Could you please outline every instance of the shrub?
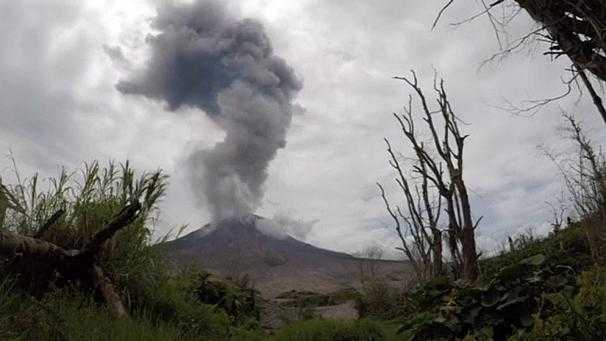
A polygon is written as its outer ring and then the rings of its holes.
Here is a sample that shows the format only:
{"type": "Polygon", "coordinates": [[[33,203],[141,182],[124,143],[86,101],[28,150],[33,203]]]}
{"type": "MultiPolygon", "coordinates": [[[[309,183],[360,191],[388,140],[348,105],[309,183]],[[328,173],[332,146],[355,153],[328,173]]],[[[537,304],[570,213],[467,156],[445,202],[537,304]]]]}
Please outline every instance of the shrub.
{"type": "Polygon", "coordinates": [[[603,268],[592,267],[591,253],[581,226],[561,231],[543,240],[536,240],[521,249],[484,261],[484,271],[482,280],[474,285],[445,280],[428,282],[407,293],[408,307],[418,312],[402,325],[399,331],[404,338],[412,340],[435,339],[460,339],[465,338],[479,340],[570,340],[574,339],[589,340],[605,339],[606,324],[606,273],[603,268]]]}
{"type": "Polygon", "coordinates": [[[260,308],[258,304],[259,294],[255,289],[249,286],[248,281],[244,281],[238,284],[234,284],[224,281],[210,280],[211,274],[204,272],[195,275],[193,286],[193,293],[197,300],[203,303],[217,306],[223,310],[237,323],[248,323],[260,320],[260,308]]]}
{"type": "Polygon", "coordinates": [[[577,155],[574,162],[564,166],[558,165],[562,170],[566,186],[573,205],[579,220],[584,227],[594,261],[606,264],[606,157],[601,150],[595,148],[592,141],[586,136],[580,123],[576,121],[572,115],[564,115],[569,124],[570,139],[575,142],[577,155]]]}
{"type": "MultiPolygon", "coordinates": [[[[79,173],[70,173],[63,168],[56,178],[49,178],[46,187],[36,174],[30,178],[22,178],[15,168],[16,183],[12,185],[0,183],[0,218],[0,228],[21,234],[31,236],[39,232],[42,225],[55,213],[60,210],[65,211],[51,228],[38,236],[67,250],[79,249],[88,242],[93,235],[105,226],[114,215],[130,202],[137,201],[143,205],[138,218],[116,234],[104,247],[100,261],[105,273],[117,283],[119,287],[126,288],[131,284],[153,280],[157,273],[160,258],[151,245],[151,227],[158,213],[157,204],[164,194],[168,179],[161,171],[137,174],[128,162],[118,165],[111,161],[103,168],[98,162],[87,163],[79,173]]],[[[14,269],[25,270],[20,273],[20,285],[33,284],[39,285],[48,283],[48,278],[44,278],[46,265],[26,259],[23,266],[12,265],[14,269]]],[[[39,293],[47,288],[32,288],[39,293]]]]}
{"type": "Polygon", "coordinates": [[[377,323],[372,321],[364,319],[353,321],[321,320],[317,319],[300,322],[293,324],[277,332],[274,338],[275,340],[296,341],[372,341],[385,339],[385,334],[377,323]]]}
{"type": "Polygon", "coordinates": [[[232,323],[227,313],[219,307],[202,303],[195,293],[196,276],[192,274],[182,274],[170,276],[164,274],[163,280],[159,281],[152,286],[145,286],[132,298],[137,301],[131,301],[131,308],[152,321],[169,323],[177,328],[182,335],[212,338],[226,338],[232,323]]]}
{"type": "Polygon", "coordinates": [[[549,258],[557,258],[560,265],[572,266],[577,272],[585,268],[592,263],[590,247],[585,235],[584,229],[580,226],[574,226],[562,230],[558,233],[542,239],[536,238],[529,238],[527,233],[523,238],[524,242],[524,246],[504,254],[491,258],[480,260],[481,280],[484,281],[491,279],[502,269],[511,265],[518,263],[522,260],[537,254],[543,254],[549,258]]]}
{"type": "Polygon", "coordinates": [[[96,306],[90,297],[86,297],[69,290],[63,290],[49,294],[39,300],[28,296],[20,295],[13,291],[8,292],[3,289],[1,295],[4,300],[9,295],[10,309],[4,303],[0,309],[0,339],[54,340],[173,340],[179,337],[179,330],[164,323],[152,323],[143,316],[134,315],[129,319],[114,319],[108,310],[96,306]]]}
{"type": "Polygon", "coordinates": [[[529,332],[520,331],[519,335],[535,339],[570,340],[601,340],[606,339],[606,269],[595,267],[582,273],[579,277],[579,290],[576,295],[571,291],[565,291],[543,295],[544,305],[542,310],[534,315],[533,327],[529,332]]]}
{"type": "Polygon", "coordinates": [[[115,283],[130,311],[131,319],[114,320],[104,307],[96,306],[93,293],[74,287],[75,283],[54,281],[52,275],[37,270],[45,268],[43,263],[22,259],[12,259],[8,262],[18,274],[19,282],[0,282],[0,338],[21,337],[28,339],[106,340],[137,339],[224,339],[228,337],[232,321],[222,308],[201,303],[195,294],[193,276],[173,274],[163,261],[161,249],[154,246],[151,239],[151,229],[158,215],[157,204],[163,195],[168,178],[160,172],[137,174],[127,162],[120,165],[110,162],[104,167],[95,162],[85,165],[79,175],[62,170],[58,177],[49,179],[45,188],[37,175],[25,180],[16,172],[16,185],[0,185],[0,228],[25,235],[34,235],[48,218],[60,209],[65,210],[60,219],[40,237],[67,249],[79,249],[124,206],[130,202],[137,201],[143,205],[139,217],[114,236],[105,246],[100,260],[105,272],[115,283]]]}
{"type": "Polygon", "coordinates": [[[384,279],[376,279],[364,282],[361,292],[356,298],[356,308],[360,317],[371,317],[385,319],[392,319],[407,315],[409,312],[409,308],[406,296],[404,290],[390,286],[384,279]]]}

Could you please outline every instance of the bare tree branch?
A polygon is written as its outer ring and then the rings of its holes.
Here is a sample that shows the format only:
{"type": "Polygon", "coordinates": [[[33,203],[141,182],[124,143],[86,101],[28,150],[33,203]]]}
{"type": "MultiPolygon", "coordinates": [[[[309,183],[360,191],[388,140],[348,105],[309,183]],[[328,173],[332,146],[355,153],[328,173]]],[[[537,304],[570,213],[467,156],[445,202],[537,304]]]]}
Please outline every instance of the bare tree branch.
{"type": "Polygon", "coordinates": [[[123,208],[114,218],[114,219],[96,234],[92,238],[83,248],[80,256],[84,257],[96,255],[107,240],[111,239],[116,232],[124,227],[134,220],[137,216],[138,211],[141,209],[141,203],[135,202],[123,208]]]}
{"type": "Polygon", "coordinates": [[[82,283],[88,283],[99,292],[113,313],[118,317],[123,317],[127,315],[121,300],[110,280],[105,277],[101,268],[97,263],[97,256],[104,242],[111,238],[116,232],[136,219],[141,207],[140,203],[136,202],[125,207],[115,216],[113,220],[94,236],[88,244],[80,250],[66,250],[50,242],[38,239],[64,214],[63,210],[59,210],[50,218],[45,223],[38,231],[35,237],[30,237],[7,231],[0,231],[0,254],[10,259],[27,258],[40,260],[60,274],[66,279],[75,279],[82,283]]]}

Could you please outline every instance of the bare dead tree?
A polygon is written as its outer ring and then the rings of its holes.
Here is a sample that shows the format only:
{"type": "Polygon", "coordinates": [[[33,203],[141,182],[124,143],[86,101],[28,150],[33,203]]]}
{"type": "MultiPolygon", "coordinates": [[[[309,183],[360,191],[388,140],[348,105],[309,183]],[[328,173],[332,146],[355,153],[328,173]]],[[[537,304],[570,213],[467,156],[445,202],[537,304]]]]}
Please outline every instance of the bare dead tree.
{"type": "Polygon", "coordinates": [[[413,70],[411,77],[395,77],[411,87],[415,93],[420,103],[421,116],[431,136],[429,146],[422,142],[416,130],[411,97],[403,115],[394,114],[399,123],[403,134],[412,147],[418,161],[414,166],[414,171],[423,177],[436,188],[446,205],[446,211],[448,218],[448,243],[451,255],[456,266],[460,266],[460,270],[464,279],[475,280],[479,273],[477,262],[479,256],[476,250],[475,231],[481,219],[473,220],[468,192],[463,178],[464,162],[464,149],[465,141],[468,136],[463,134],[459,126],[459,120],[454,113],[446,92],[443,80],[434,80],[434,88],[437,106],[435,110],[431,108],[422,89],[419,85],[416,74],[413,70]]]}
{"type": "MultiPolygon", "coordinates": [[[[423,225],[425,218],[421,218],[416,214],[423,214],[418,210],[420,202],[417,199],[405,198],[408,216],[404,214],[400,206],[392,207],[389,201],[382,185],[377,183],[380,193],[382,199],[388,212],[394,221],[395,225],[395,229],[400,239],[402,247],[397,247],[398,250],[402,251],[412,264],[415,273],[418,280],[426,280],[434,276],[442,275],[441,239],[439,248],[434,248],[435,236],[427,232],[428,226],[423,225]],[[414,207],[412,212],[410,207],[414,207]]],[[[413,194],[409,193],[405,197],[413,194]]],[[[399,182],[399,178],[395,181],[399,182]]]]}
{"type": "MultiPolygon", "coordinates": [[[[513,3],[526,12],[537,22],[541,24],[541,29],[548,33],[541,36],[551,45],[546,54],[557,56],[567,55],[575,65],[590,72],[602,81],[606,81],[606,3],[601,0],[498,0],[490,3],[482,2],[483,7],[480,13],[474,14],[462,22],[467,22],[481,16],[487,16],[493,23],[497,20],[491,12],[499,6],[509,6],[513,3]]],[[[441,8],[432,26],[434,27],[447,8],[453,5],[454,1],[448,1],[445,5],[441,8]]],[[[503,22],[497,22],[497,26],[503,26],[503,22]]]]}
{"type": "Polygon", "coordinates": [[[604,106],[602,98],[598,95],[593,85],[583,69],[577,66],[576,65],[576,69],[589,93],[595,106],[603,119],[606,123],[606,109],[604,106]]]}
{"type": "Polygon", "coordinates": [[[606,50],[606,2],[599,0],[514,0],[522,8],[536,21],[542,24],[548,34],[548,38],[552,45],[548,53],[556,56],[567,55],[580,70],[587,70],[603,81],[606,81],[606,58],[604,54],[606,50]]]}
{"type": "MultiPolygon", "coordinates": [[[[390,206],[383,187],[378,183],[381,195],[388,211],[396,223],[396,230],[402,242],[404,253],[416,263],[417,274],[422,278],[436,277],[444,274],[443,264],[442,233],[438,226],[440,220],[441,204],[439,193],[435,195],[430,194],[431,190],[426,172],[416,172],[419,176],[415,184],[411,176],[407,176],[397,155],[388,139],[385,139],[389,160],[389,164],[395,171],[395,180],[403,195],[405,204],[403,209],[397,206],[393,212],[390,206]],[[407,235],[413,239],[408,242],[401,229],[401,224],[399,220],[406,225],[407,235]]],[[[416,159],[415,163],[419,169],[426,168],[424,159],[416,159]]]]}
{"type": "MultiPolygon", "coordinates": [[[[580,76],[602,118],[606,123],[606,108],[585,71],[589,72],[600,81],[606,81],[606,3],[602,0],[499,0],[488,3],[482,0],[481,12],[473,15],[460,23],[468,22],[482,16],[486,16],[492,25],[501,47],[501,41],[500,36],[511,19],[499,20],[493,15],[493,11],[500,7],[514,8],[512,16],[517,15],[521,9],[529,14],[531,18],[539,24],[540,28],[519,39],[513,45],[502,49],[497,55],[505,55],[516,49],[529,40],[533,36],[550,45],[544,53],[556,59],[565,55],[570,59],[572,64],[571,71],[580,76]]],[[[439,11],[432,27],[434,27],[447,8],[453,5],[454,1],[448,1],[439,11]]]]}
{"type": "Polygon", "coordinates": [[[606,157],[600,152],[595,150],[590,139],[585,135],[581,126],[571,115],[564,115],[570,126],[569,130],[571,139],[575,142],[578,148],[578,164],[569,168],[570,172],[564,176],[567,187],[575,208],[584,227],[590,244],[593,257],[595,261],[606,262],[606,157]]]}
{"type": "MultiPolygon", "coordinates": [[[[122,317],[127,315],[125,308],[113,284],[105,275],[99,263],[99,255],[105,243],[113,237],[116,233],[137,218],[142,206],[136,202],[125,207],[103,228],[92,237],[90,241],[79,250],[67,250],[52,243],[39,238],[45,233],[64,212],[58,210],[37,232],[35,238],[0,229],[0,255],[9,259],[9,263],[17,258],[22,259],[36,260],[51,268],[50,273],[56,273],[65,281],[77,282],[95,290],[117,317],[122,317]]],[[[6,194],[6,190],[1,192],[6,194]]]]}

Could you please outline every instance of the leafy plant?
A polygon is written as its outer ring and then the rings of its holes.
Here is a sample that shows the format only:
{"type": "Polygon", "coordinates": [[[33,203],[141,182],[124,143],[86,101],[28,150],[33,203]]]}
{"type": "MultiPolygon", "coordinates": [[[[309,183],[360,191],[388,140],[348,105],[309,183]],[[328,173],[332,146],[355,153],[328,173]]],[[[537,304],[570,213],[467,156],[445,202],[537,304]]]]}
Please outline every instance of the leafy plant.
{"type": "Polygon", "coordinates": [[[100,260],[108,274],[117,285],[132,319],[120,321],[111,318],[104,307],[96,304],[93,295],[71,288],[78,283],[51,282],[48,286],[40,287],[40,283],[50,283],[37,278],[42,275],[52,278],[52,273],[43,273],[44,263],[17,258],[8,259],[5,268],[18,275],[16,282],[0,282],[0,338],[24,337],[28,339],[96,339],[100,340],[117,339],[224,339],[229,336],[232,321],[222,309],[200,302],[194,294],[193,282],[188,275],[172,273],[163,261],[161,249],[154,246],[151,238],[152,228],[159,214],[157,204],[162,197],[167,183],[167,177],[160,171],[152,173],[138,173],[126,162],[119,165],[110,161],[104,168],[97,162],[84,165],[81,172],[68,173],[64,168],[57,177],[49,179],[46,184],[36,175],[28,179],[21,177],[15,166],[16,183],[0,185],[0,209],[5,208],[2,212],[1,228],[21,234],[33,235],[68,249],[79,248],[107,223],[110,218],[127,203],[134,201],[140,202],[142,207],[138,218],[127,226],[105,245],[100,260]],[[48,229],[41,229],[42,223],[60,210],[60,218],[48,229]]]}
{"type": "Polygon", "coordinates": [[[235,321],[240,323],[252,320],[259,322],[260,316],[260,307],[258,303],[260,296],[258,292],[253,288],[248,286],[248,282],[244,282],[239,285],[232,284],[222,281],[211,280],[211,274],[204,272],[197,274],[193,286],[193,291],[196,298],[202,303],[212,305],[219,307],[223,310],[235,321]]]}
{"type": "Polygon", "coordinates": [[[584,234],[578,228],[564,230],[546,240],[530,243],[526,248],[489,260],[502,265],[501,270],[495,271],[474,285],[461,282],[451,282],[446,279],[436,280],[424,284],[411,291],[407,296],[409,305],[414,310],[423,312],[415,314],[401,326],[399,332],[405,339],[414,340],[428,339],[432,340],[447,339],[489,340],[524,339],[530,337],[536,339],[564,339],[576,335],[588,340],[601,337],[603,328],[603,312],[606,302],[602,293],[604,280],[603,273],[597,270],[580,272],[592,264],[589,249],[584,239],[584,234]],[[541,250],[546,253],[527,254],[541,250]]]}

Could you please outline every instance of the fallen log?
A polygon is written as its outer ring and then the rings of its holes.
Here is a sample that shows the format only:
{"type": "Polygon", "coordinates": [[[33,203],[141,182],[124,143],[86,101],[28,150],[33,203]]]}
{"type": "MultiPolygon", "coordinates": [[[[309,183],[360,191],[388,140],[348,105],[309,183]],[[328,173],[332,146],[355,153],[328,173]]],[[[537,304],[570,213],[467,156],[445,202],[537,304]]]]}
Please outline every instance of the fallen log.
{"type": "Polygon", "coordinates": [[[126,310],[112,282],[106,277],[102,268],[98,262],[98,256],[106,241],[110,239],[120,230],[136,219],[141,208],[140,203],[136,202],[124,207],[107,225],[94,235],[88,243],[79,250],[67,250],[53,243],[40,239],[45,232],[56,222],[63,213],[62,211],[55,213],[39,230],[34,237],[25,236],[8,231],[0,231],[0,254],[10,259],[33,259],[42,261],[67,281],[75,281],[87,285],[99,294],[116,317],[123,317],[127,316],[126,310]]]}

